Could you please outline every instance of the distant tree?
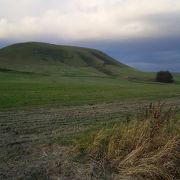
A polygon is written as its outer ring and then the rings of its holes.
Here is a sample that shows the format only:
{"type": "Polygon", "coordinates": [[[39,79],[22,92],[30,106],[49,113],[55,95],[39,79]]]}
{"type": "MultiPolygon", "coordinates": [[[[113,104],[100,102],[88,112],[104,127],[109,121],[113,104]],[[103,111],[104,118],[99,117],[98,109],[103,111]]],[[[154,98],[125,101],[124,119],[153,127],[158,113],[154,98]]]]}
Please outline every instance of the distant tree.
{"type": "Polygon", "coordinates": [[[158,72],[156,76],[156,80],[157,82],[170,83],[174,82],[173,77],[173,75],[168,71],[162,71],[158,72]]]}

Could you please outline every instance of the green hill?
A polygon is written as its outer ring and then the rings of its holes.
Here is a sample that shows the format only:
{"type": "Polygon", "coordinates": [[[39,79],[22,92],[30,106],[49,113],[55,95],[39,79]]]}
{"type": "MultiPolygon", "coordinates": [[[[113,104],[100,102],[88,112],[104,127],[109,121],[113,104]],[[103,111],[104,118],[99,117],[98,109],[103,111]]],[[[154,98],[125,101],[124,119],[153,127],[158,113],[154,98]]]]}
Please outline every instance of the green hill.
{"type": "Polygon", "coordinates": [[[180,96],[179,85],[179,76],[176,75],[175,83],[169,84],[156,83],[151,81],[147,81],[147,79],[153,79],[155,74],[138,71],[121,63],[118,62],[104,53],[97,50],[84,48],[54,45],[42,43],[22,43],[13,45],[0,49],[0,110],[19,107],[59,105],[76,105],[93,104],[117,102],[128,100],[143,99],[161,99],[173,97],[176,98],[180,96]]]}
{"type": "Polygon", "coordinates": [[[12,71],[38,73],[50,75],[71,76],[107,76],[128,78],[132,79],[137,78],[149,77],[147,73],[142,73],[119,62],[102,52],[94,49],[82,48],[78,47],[66,46],[55,45],[51,44],[34,42],[30,42],[28,43],[22,43],[16,44],[0,49],[0,70],[3,71],[11,70],[12,71]]]}

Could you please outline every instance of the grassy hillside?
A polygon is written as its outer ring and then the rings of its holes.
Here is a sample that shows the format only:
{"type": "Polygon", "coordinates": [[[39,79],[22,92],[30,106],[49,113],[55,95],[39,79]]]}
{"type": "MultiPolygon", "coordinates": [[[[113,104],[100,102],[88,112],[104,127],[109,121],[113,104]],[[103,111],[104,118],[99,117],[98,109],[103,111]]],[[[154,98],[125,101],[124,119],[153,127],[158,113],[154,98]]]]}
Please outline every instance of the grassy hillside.
{"type": "Polygon", "coordinates": [[[177,98],[180,97],[180,80],[179,75],[176,75],[176,82],[173,84],[167,84],[157,83],[150,81],[142,81],[142,79],[149,79],[153,78],[153,74],[145,73],[135,70],[114,60],[110,57],[99,51],[90,49],[63,46],[59,46],[41,43],[25,43],[23,44],[17,44],[4,48],[0,50],[0,109],[5,109],[17,107],[32,106],[59,105],[77,105],[88,104],[107,103],[138,99],[161,99],[173,97],[177,98]]]}
{"type": "Polygon", "coordinates": [[[39,73],[48,75],[69,76],[98,76],[105,77],[109,76],[113,77],[134,78],[141,78],[146,77],[150,78],[149,75],[138,71],[123,64],[117,61],[100,51],[92,49],[82,48],[76,47],[55,45],[43,43],[37,43],[33,42],[31,43],[24,43],[16,44],[0,49],[0,71],[7,70],[13,70],[23,72],[28,72],[39,73]]]}

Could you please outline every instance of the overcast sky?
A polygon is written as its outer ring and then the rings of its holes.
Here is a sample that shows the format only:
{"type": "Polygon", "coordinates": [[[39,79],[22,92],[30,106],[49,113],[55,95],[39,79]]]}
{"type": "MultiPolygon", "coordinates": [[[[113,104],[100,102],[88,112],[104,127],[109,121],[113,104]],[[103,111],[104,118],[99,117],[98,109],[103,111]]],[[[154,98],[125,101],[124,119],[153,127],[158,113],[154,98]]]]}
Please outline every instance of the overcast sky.
{"type": "Polygon", "coordinates": [[[161,70],[180,71],[180,0],[16,0],[0,0],[0,47],[2,47],[15,42],[34,41],[40,41],[61,44],[83,46],[97,48],[104,51],[115,58],[125,63],[145,71],[156,71],[161,70]]]}

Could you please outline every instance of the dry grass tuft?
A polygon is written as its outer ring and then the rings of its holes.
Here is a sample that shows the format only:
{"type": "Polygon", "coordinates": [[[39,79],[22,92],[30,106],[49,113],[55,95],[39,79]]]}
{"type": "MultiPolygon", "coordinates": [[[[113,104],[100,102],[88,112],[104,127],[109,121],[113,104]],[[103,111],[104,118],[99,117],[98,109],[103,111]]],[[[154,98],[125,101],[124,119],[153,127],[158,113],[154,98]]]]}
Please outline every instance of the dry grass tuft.
{"type": "Polygon", "coordinates": [[[151,103],[148,108],[145,111],[145,112],[138,116],[138,119],[133,120],[128,123],[123,127],[114,128],[111,130],[102,130],[97,133],[93,140],[93,143],[87,148],[87,152],[94,161],[102,165],[104,174],[111,169],[111,173],[118,173],[123,176],[130,176],[145,179],[162,179],[167,180],[180,178],[180,144],[179,133],[180,127],[178,126],[179,120],[175,118],[173,109],[163,110],[163,105],[159,104],[155,105],[151,103]]]}

